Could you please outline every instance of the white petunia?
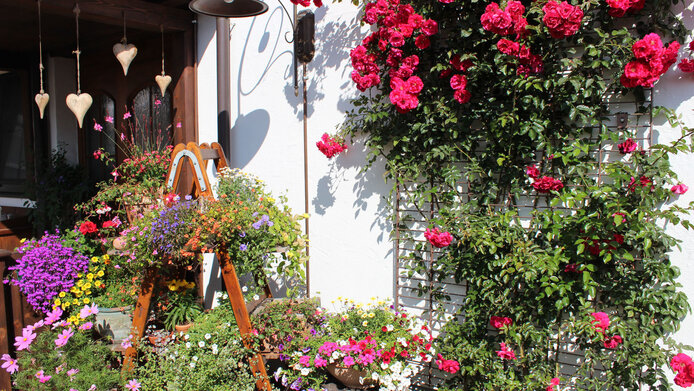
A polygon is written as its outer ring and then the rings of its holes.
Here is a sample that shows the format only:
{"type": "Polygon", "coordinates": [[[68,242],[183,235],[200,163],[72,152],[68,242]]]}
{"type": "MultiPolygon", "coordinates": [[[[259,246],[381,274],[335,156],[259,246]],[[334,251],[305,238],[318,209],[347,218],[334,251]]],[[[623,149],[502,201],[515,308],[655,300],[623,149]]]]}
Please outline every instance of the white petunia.
{"type": "Polygon", "coordinates": [[[204,335],[204,337],[207,341],[208,340],[211,338],[211,334],[207,333],[204,335]]]}
{"type": "Polygon", "coordinates": [[[203,341],[199,341],[198,344],[199,347],[201,348],[205,346],[205,342],[203,341]]]}

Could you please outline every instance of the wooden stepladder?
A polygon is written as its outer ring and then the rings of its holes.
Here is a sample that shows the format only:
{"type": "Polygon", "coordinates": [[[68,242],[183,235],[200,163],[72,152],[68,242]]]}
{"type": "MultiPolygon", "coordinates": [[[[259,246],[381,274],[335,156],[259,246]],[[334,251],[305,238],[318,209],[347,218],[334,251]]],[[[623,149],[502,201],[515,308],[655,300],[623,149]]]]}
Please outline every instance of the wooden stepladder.
{"type": "MultiPolygon", "coordinates": [[[[176,190],[179,184],[184,162],[188,162],[193,172],[193,188],[185,194],[190,194],[197,198],[202,196],[210,199],[214,198],[211,185],[206,170],[208,161],[213,159],[218,173],[223,168],[228,167],[225,155],[221,147],[218,143],[196,145],[193,141],[185,145],[180,143],[172,150],[172,159],[167,176],[167,187],[176,190]]],[[[233,312],[245,346],[250,349],[249,337],[253,328],[233,262],[226,248],[217,248],[216,254],[233,312]]],[[[133,320],[131,332],[134,338],[134,344],[143,337],[149,312],[153,289],[159,278],[155,268],[146,269],[136,305],[133,314],[133,320]]],[[[256,379],[256,388],[261,391],[270,391],[271,387],[263,359],[259,352],[250,361],[252,371],[256,379]]],[[[134,367],[134,362],[137,352],[135,345],[126,349],[123,371],[131,371],[134,367]]],[[[269,295],[269,289],[266,284],[265,291],[269,295]]]]}

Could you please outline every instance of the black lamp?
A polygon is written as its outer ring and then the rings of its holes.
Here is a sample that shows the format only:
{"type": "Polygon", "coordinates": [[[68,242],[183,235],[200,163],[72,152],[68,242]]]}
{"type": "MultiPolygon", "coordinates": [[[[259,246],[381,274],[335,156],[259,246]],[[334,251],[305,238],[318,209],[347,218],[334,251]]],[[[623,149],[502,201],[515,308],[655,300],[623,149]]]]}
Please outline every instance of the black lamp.
{"type": "Polygon", "coordinates": [[[192,0],[189,4],[190,10],[196,13],[211,16],[226,18],[232,18],[256,16],[265,13],[268,9],[268,5],[262,1],[256,0],[192,0]]]}

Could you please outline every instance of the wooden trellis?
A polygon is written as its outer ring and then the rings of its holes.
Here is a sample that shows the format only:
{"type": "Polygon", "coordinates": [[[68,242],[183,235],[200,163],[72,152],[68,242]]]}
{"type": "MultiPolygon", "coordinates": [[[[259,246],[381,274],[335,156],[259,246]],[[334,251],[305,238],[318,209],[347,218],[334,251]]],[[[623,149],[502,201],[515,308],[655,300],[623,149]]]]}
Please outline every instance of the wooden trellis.
{"type": "MultiPolygon", "coordinates": [[[[187,160],[193,172],[193,187],[189,193],[196,197],[214,198],[211,185],[206,172],[208,160],[214,160],[218,173],[228,165],[221,146],[217,143],[196,145],[193,141],[186,145],[179,144],[172,150],[172,159],[167,176],[167,186],[173,189],[178,187],[183,167],[182,162],[187,160]]],[[[252,326],[237,274],[231,258],[226,248],[216,248],[216,254],[233,312],[242,337],[243,345],[250,349],[250,338],[252,326]]],[[[150,268],[145,271],[136,306],[133,313],[132,334],[136,343],[143,337],[149,311],[154,286],[160,278],[155,268],[150,268]]],[[[264,391],[270,391],[271,389],[263,359],[259,352],[250,361],[252,372],[256,378],[256,389],[264,391]]],[[[126,349],[123,371],[131,371],[134,367],[134,360],[137,353],[136,344],[126,349]]],[[[266,285],[265,292],[269,295],[269,290],[266,285]]]]}

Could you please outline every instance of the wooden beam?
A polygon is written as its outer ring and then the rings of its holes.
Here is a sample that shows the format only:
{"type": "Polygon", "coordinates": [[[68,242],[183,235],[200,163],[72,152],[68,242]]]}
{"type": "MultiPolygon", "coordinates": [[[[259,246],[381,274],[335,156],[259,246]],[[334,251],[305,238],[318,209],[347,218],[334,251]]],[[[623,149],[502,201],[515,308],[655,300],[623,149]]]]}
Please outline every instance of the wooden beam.
{"type": "MultiPolygon", "coordinates": [[[[184,31],[191,28],[191,21],[196,18],[192,12],[177,8],[173,8],[140,0],[81,0],[79,3],[81,19],[112,25],[123,26],[123,11],[125,11],[127,26],[133,28],[151,31],[159,31],[160,25],[164,26],[165,31],[184,31]]],[[[51,0],[42,2],[42,12],[47,18],[52,14],[65,16],[73,14],[75,0],[51,0]]],[[[37,8],[35,0],[0,0],[0,8],[9,12],[16,10],[35,13],[37,8]]]]}

